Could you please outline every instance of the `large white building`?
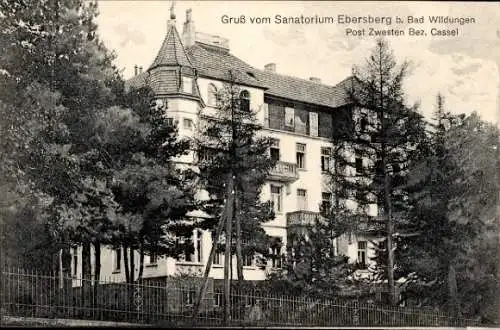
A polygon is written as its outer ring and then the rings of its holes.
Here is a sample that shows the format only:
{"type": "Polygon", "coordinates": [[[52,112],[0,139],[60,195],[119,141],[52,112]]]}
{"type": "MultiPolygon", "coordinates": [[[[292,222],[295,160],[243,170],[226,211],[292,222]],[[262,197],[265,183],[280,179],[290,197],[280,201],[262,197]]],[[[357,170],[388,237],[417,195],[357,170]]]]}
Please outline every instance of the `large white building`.
{"type": "MultiPolygon", "coordinates": [[[[276,217],[264,225],[265,231],[283,242],[282,248],[272,251],[276,256],[285,253],[288,235],[298,227],[318,216],[321,203],[330,203],[332,198],[325,174],[331,164],[332,138],[345,117],[352,118],[352,110],[347,103],[346,84],[350,83],[349,77],[335,86],[324,85],[318,78],[303,79],[279,74],[275,64],[271,63],[260,69],[253,67],[231,54],[228,40],[217,36],[196,32],[194,22],[188,9],[181,36],[177,31],[174,19],[170,20],[165,38],[151,66],[146,71],[136,67],[136,75],[127,82],[128,86],[138,87],[146,84],[152,87],[157,96],[157,103],[168,103],[167,116],[178,124],[180,136],[192,137],[200,123],[200,114],[215,111],[215,94],[223,85],[227,78],[228,70],[232,71],[251,110],[256,112],[259,120],[264,126],[264,133],[277,141],[269,153],[279,161],[262,190],[262,199],[274,201],[276,217]]],[[[144,278],[168,276],[182,273],[201,274],[208,259],[212,242],[210,233],[194,230],[193,238],[195,253],[180,259],[145,257],[144,278]]],[[[358,233],[335,241],[338,254],[348,255],[350,262],[368,264],[373,253],[369,240],[362,234],[358,233]]],[[[104,248],[101,253],[101,275],[116,281],[125,281],[122,251],[104,248]]],[[[245,260],[244,275],[246,280],[262,280],[266,278],[266,273],[280,266],[279,258],[268,261],[265,267],[256,264],[256,259],[245,260]]],[[[217,255],[209,276],[215,279],[223,278],[223,255],[217,255]]],[[[75,277],[80,277],[79,249],[74,249],[72,271],[75,277]]],[[[194,164],[197,156],[194,152],[178,160],[183,163],[194,164]]],[[[203,216],[195,212],[190,216],[203,216]]],[[[236,269],[233,274],[236,278],[236,269]]]]}

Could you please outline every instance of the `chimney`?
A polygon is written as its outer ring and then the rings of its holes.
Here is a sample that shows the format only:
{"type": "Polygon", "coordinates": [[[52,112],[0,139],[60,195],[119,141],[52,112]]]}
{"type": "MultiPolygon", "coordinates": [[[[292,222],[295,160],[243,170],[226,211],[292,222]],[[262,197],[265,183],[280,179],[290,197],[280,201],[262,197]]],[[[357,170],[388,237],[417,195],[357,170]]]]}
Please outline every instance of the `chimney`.
{"type": "Polygon", "coordinates": [[[134,74],[135,76],[138,75],[138,66],[136,65],[134,65],[134,74]]]}
{"type": "Polygon", "coordinates": [[[139,74],[142,74],[143,72],[143,68],[141,65],[139,68],[139,74]]]}
{"type": "Polygon", "coordinates": [[[175,27],[176,21],[176,16],[174,12],[175,1],[173,1],[171,6],[170,9],[170,19],[167,23],[167,32],[170,27],[175,27]]]}
{"type": "Polygon", "coordinates": [[[194,22],[192,19],[192,9],[190,8],[186,10],[186,21],[184,22],[182,34],[183,44],[186,48],[187,47],[194,45],[195,41],[195,27],[194,22]]]}
{"type": "Polygon", "coordinates": [[[321,83],[321,79],[316,77],[311,77],[308,79],[312,82],[317,83],[321,83]]]}
{"type": "Polygon", "coordinates": [[[274,63],[269,63],[264,66],[265,71],[272,72],[276,72],[276,64],[274,63]]]}

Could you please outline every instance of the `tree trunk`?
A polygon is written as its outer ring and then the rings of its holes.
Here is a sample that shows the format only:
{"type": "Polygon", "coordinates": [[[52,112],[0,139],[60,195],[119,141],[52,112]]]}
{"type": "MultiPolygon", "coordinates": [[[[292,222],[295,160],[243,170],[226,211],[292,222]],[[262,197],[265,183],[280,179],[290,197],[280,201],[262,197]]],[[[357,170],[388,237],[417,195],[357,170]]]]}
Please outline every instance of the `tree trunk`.
{"type": "Polygon", "coordinates": [[[241,290],[244,281],[242,252],[241,229],[241,221],[239,205],[239,197],[237,193],[234,199],[234,212],[233,212],[235,220],[236,232],[236,260],[237,270],[238,286],[241,290]]]}
{"type": "Polygon", "coordinates": [[[84,280],[84,284],[91,280],[91,257],[90,259],[91,253],[91,244],[87,242],[86,242],[82,244],[82,279],[84,280]]]}
{"type": "Polygon", "coordinates": [[[123,245],[123,251],[124,267],[125,271],[126,283],[131,283],[130,274],[129,264],[128,259],[128,250],[127,246],[123,245]]]}
{"type": "Polygon", "coordinates": [[[101,244],[100,242],[96,242],[95,244],[94,242],[94,253],[95,261],[94,280],[94,285],[96,285],[99,283],[101,267],[101,244]]]}
{"type": "Polygon", "coordinates": [[[63,251],[62,247],[59,251],[58,255],[59,263],[59,288],[62,289],[64,288],[64,280],[63,261],[63,251]]]}
{"type": "Polygon", "coordinates": [[[193,310],[193,317],[197,317],[201,303],[201,301],[203,298],[208,280],[208,277],[216,252],[219,238],[221,234],[225,224],[225,219],[223,215],[219,220],[219,223],[216,232],[215,238],[213,238],[212,246],[211,248],[209,257],[206,265],[204,274],[201,287],[193,310]]]}
{"type": "Polygon", "coordinates": [[[460,312],[457,288],[456,275],[456,271],[454,266],[450,263],[448,267],[448,278],[447,282],[448,286],[449,305],[450,311],[451,311],[453,316],[458,317],[460,316],[460,312]]]}
{"type": "Polygon", "coordinates": [[[392,209],[391,192],[389,178],[387,171],[387,145],[386,145],[388,136],[387,132],[388,128],[385,125],[385,115],[384,102],[385,98],[383,89],[384,87],[384,77],[382,71],[383,65],[382,61],[383,55],[382,53],[383,49],[379,46],[379,57],[378,70],[379,82],[380,112],[380,120],[381,151],[380,155],[382,163],[384,191],[384,197],[385,211],[387,218],[386,228],[387,232],[387,265],[386,269],[387,275],[390,304],[394,306],[396,302],[395,291],[394,268],[393,234],[394,228],[392,213],[392,209]]]}
{"type": "Polygon", "coordinates": [[[99,300],[98,291],[100,277],[101,265],[101,245],[99,241],[98,241],[94,243],[94,257],[95,261],[94,278],[94,284],[93,289],[94,293],[93,296],[94,300],[93,302],[93,306],[97,306],[98,300],[99,300]]]}
{"type": "MultiPolygon", "coordinates": [[[[393,242],[394,226],[392,212],[392,205],[390,183],[390,178],[387,172],[387,162],[386,158],[387,154],[385,141],[386,137],[385,131],[382,124],[382,133],[383,137],[381,154],[383,182],[384,188],[384,209],[386,218],[387,252],[387,260],[386,271],[388,283],[389,297],[389,302],[392,306],[396,304],[394,270],[394,253],[393,242]]],[[[382,110],[381,120],[384,121],[384,114],[382,110]]]]}
{"type": "Polygon", "coordinates": [[[387,257],[387,273],[389,296],[391,305],[395,305],[396,303],[395,289],[394,268],[394,258],[393,237],[394,227],[392,215],[392,207],[389,192],[388,178],[386,177],[384,178],[385,194],[385,202],[387,210],[387,257]]]}
{"type": "Polygon", "coordinates": [[[227,190],[226,197],[227,195],[226,206],[227,204],[225,219],[226,217],[226,244],[225,249],[224,272],[224,324],[229,326],[231,306],[230,293],[231,273],[230,264],[232,245],[232,223],[233,215],[234,181],[233,174],[230,172],[228,175],[227,186],[227,190]]]}
{"type": "Polygon", "coordinates": [[[141,242],[140,253],[139,268],[139,272],[137,280],[140,282],[142,281],[144,266],[144,248],[142,243],[141,242]]]}
{"type": "Polygon", "coordinates": [[[130,256],[129,254],[130,268],[130,283],[134,283],[135,279],[135,261],[134,250],[131,246],[129,250],[130,256]]]}
{"type": "Polygon", "coordinates": [[[82,245],[82,286],[83,294],[82,298],[84,307],[88,307],[90,294],[90,288],[92,280],[91,273],[91,246],[90,242],[84,242],[82,245]]]}

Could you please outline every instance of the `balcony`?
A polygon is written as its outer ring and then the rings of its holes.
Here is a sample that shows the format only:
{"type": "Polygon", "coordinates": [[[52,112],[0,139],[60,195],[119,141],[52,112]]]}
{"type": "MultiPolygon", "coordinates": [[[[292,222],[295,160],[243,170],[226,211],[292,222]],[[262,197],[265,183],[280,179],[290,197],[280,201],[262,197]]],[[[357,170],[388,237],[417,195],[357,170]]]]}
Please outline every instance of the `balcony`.
{"type": "Polygon", "coordinates": [[[278,161],[273,169],[269,173],[269,179],[282,182],[289,183],[296,181],[299,177],[296,164],[282,161],[278,161]]]}
{"type": "Polygon", "coordinates": [[[287,213],[287,227],[300,226],[308,226],[313,225],[316,223],[316,219],[320,220],[320,222],[323,218],[320,214],[319,212],[305,211],[293,211],[295,212],[291,212],[287,213]]]}

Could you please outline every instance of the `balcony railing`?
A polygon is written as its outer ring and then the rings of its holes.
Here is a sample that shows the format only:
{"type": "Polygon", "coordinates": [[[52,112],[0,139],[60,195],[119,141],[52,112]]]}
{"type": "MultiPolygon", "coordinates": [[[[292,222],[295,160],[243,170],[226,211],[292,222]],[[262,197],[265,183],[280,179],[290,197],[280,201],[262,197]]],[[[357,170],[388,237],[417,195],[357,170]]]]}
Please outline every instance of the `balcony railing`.
{"type": "Polygon", "coordinates": [[[299,177],[297,169],[297,165],[293,163],[278,161],[273,169],[269,173],[269,179],[284,182],[292,182],[296,181],[299,177]]]}
{"type": "Polygon", "coordinates": [[[305,211],[293,211],[295,212],[291,212],[287,213],[287,227],[296,226],[305,226],[314,225],[318,219],[320,222],[323,218],[320,214],[319,212],[305,211]]]}

